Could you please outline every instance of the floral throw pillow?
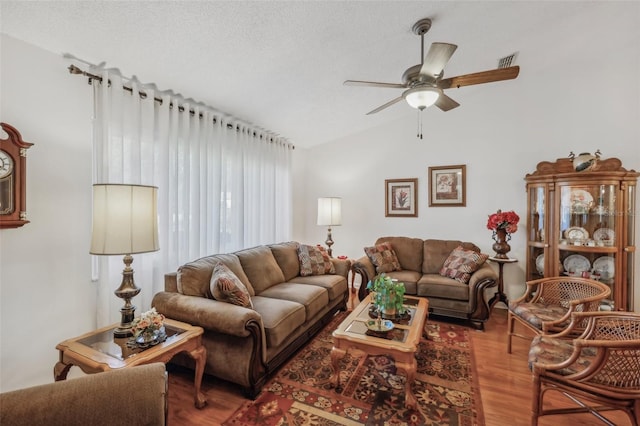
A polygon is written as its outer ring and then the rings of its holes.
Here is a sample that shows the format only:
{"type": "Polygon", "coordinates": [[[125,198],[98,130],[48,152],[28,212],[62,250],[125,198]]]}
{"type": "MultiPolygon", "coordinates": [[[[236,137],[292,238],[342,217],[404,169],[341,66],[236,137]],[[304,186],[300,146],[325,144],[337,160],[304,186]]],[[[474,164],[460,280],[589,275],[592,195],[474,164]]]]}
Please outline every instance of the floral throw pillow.
{"type": "Polygon", "coordinates": [[[376,268],[377,274],[390,272],[402,269],[395,252],[389,242],[384,242],[372,247],[365,247],[364,249],[365,253],[369,258],[376,268]]]}
{"type": "Polygon", "coordinates": [[[323,246],[313,246],[300,244],[297,249],[297,252],[300,265],[300,275],[303,276],[333,274],[335,273],[335,268],[330,257],[323,246]]]}
{"type": "Polygon", "coordinates": [[[210,283],[210,290],[213,298],[217,300],[249,308],[253,308],[253,306],[250,295],[246,287],[234,273],[224,264],[218,263],[214,268],[210,283]]]}
{"type": "Polygon", "coordinates": [[[459,246],[451,252],[440,271],[440,275],[451,278],[463,283],[468,283],[472,274],[488,259],[488,255],[465,249],[461,246],[459,246]]]}

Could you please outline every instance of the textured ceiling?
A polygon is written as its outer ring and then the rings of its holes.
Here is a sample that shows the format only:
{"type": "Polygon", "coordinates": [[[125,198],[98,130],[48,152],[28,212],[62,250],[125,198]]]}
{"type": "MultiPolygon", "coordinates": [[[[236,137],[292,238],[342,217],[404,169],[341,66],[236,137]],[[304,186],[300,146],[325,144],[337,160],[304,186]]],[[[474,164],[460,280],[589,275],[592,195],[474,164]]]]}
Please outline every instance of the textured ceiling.
{"type": "MultiPolygon", "coordinates": [[[[460,46],[445,69],[445,77],[496,68],[498,58],[520,51],[517,64],[542,60],[555,49],[549,40],[580,36],[566,32],[567,20],[595,26],[607,2],[567,2],[477,1],[473,2],[387,1],[199,1],[143,1],[19,2],[0,0],[1,32],[59,54],[70,54],[89,62],[119,69],[126,76],[136,76],[142,83],[155,83],[158,89],[172,91],[284,136],[298,147],[309,147],[378,126],[416,112],[404,103],[399,103],[378,114],[366,116],[366,112],[401,94],[401,90],[342,86],[345,79],[399,82],[405,69],[420,62],[420,38],[411,32],[412,25],[421,18],[430,17],[434,23],[425,38],[426,46],[435,41],[454,43],[460,46]]],[[[458,89],[452,96],[464,106],[465,96],[483,96],[490,102],[492,84],[515,84],[517,80],[458,89]]],[[[432,107],[426,114],[445,114],[432,107]]]]}

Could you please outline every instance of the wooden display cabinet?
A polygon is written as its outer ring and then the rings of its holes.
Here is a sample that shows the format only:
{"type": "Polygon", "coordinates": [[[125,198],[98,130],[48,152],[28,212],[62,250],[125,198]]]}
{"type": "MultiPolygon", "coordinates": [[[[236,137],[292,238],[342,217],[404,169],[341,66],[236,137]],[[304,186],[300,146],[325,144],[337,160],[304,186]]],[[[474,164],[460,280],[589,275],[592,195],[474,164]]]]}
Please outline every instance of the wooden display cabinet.
{"type": "Polygon", "coordinates": [[[576,172],[570,157],[550,162],[542,162],[537,165],[535,172],[526,175],[527,199],[527,256],[526,275],[528,280],[561,275],[587,276],[610,285],[612,292],[610,298],[603,303],[602,310],[633,310],[634,253],[636,186],[640,173],[623,168],[620,160],[616,158],[598,160],[591,170],[576,172]]]}

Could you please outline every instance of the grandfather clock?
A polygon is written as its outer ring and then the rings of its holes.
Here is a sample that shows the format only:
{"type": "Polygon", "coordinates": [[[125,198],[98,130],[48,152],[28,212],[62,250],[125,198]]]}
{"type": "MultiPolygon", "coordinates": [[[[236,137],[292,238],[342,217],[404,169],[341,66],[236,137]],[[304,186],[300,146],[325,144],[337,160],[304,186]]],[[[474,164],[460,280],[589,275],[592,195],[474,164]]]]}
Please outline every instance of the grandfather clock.
{"type": "Polygon", "coordinates": [[[22,226],[29,222],[26,217],[26,150],[34,144],[22,140],[20,133],[13,127],[5,123],[0,123],[0,125],[9,138],[0,140],[0,228],[14,228],[22,226]]]}

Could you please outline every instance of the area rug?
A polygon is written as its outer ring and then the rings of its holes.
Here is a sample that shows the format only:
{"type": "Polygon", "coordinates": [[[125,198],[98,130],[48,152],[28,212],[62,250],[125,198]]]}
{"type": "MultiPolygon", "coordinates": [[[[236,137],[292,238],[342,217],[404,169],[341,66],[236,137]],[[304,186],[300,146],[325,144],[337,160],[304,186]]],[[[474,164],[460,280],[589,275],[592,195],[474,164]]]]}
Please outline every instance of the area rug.
{"type": "Polygon", "coordinates": [[[266,426],[309,425],[456,425],[464,426],[484,425],[478,382],[470,346],[469,329],[461,326],[428,320],[416,355],[418,367],[415,381],[412,388],[419,405],[417,411],[404,408],[404,373],[397,374],[393,359],[387,356],[375,356],[352,350],[341,360],[341,392],[337,392],[331,387],[330,380],[332,372],[330,353],[332,346],[332,332],[348,314],[342,313],[336,316],[315,338],[286,363],[266,385],[256,400],[247,402],[234,413],[223,425],[262,425],[266,426]]]}

